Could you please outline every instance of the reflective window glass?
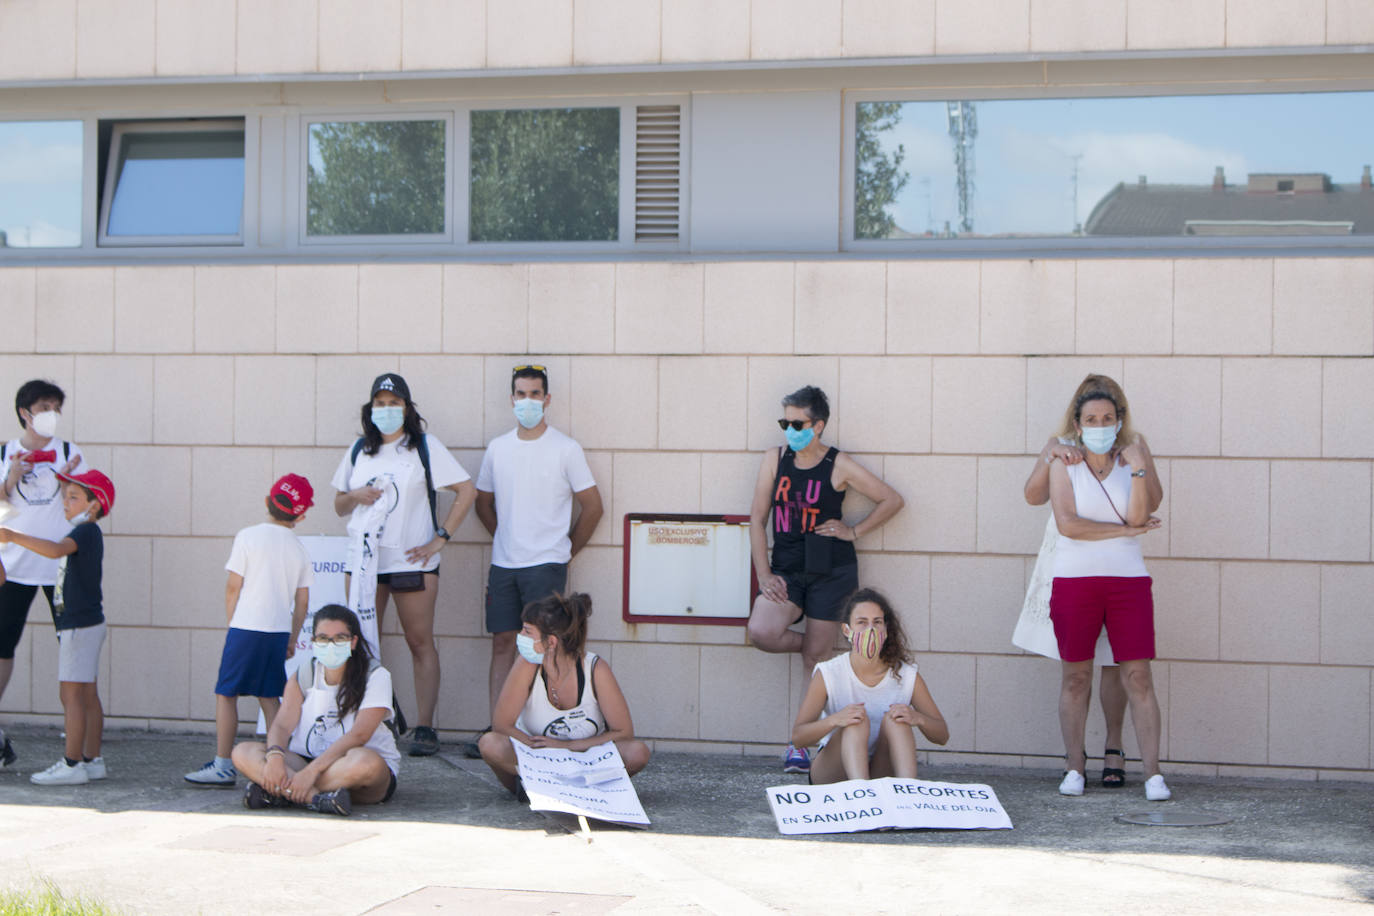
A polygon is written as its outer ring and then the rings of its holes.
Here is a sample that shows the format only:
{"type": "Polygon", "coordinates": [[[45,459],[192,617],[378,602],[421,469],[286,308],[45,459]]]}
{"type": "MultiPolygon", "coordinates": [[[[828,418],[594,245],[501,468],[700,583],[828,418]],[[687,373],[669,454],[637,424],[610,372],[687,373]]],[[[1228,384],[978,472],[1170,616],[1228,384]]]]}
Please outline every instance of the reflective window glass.
{"type": "Polygon", "coordinates": [[[1366,118],[1374,93],[1335,93],[927,102],[861,102],[856,107],[854,228],[857,239],[1313,235],[1374,234],[1374,204],[1369,165],[1374,159],[1374,125],[1366,118]]]}
{"type": "Polygon", "coordinates": [[[310,123],[307,174],[307,235],[320,236],[433,235],[445,233],[446,170],[445,122],[441,120],[389,120],[310,123]]]}
{"type": "Polygon", "coordinates": [[[83,124],[79,121],[32,121],[28,122],[0,122],[0,247],[75,247],[81,244],[82,168],[83,124]]]}
{"type": "Polygon", "coordinates": [[[619,168],[620,112],[618,108],[575,108],[571,109],[527,109],[472,112],[470,154],[470,240],[475,242],[612,241],[619,237],[619,168]]]}
{"type": "Polygon", "coordinates": [[[244,132],[242,128],[171,130],[116,127],[117,158],[113,174],[105,180],[115,182],[104,234],[109,237],[235,236],[241,233],[244,189],[244,132]]]}

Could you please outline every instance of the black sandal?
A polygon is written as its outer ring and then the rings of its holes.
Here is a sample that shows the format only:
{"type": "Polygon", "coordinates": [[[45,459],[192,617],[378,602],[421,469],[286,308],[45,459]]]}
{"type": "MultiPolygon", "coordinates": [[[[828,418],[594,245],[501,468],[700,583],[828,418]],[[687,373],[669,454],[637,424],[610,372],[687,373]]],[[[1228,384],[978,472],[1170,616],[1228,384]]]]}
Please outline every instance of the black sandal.
{"type": "Polygon", "coordinates": [[[1125,754],[1121,749],[1105,748],[1104,753],[1104,765],[1102,771],[1101,783],[1104,788],[1122,788],[1125,784],[1125,768],[1106,767],[1106,758],[1114,755],[1122,758],[1123,764],[1125,760],[1125,754]]]}

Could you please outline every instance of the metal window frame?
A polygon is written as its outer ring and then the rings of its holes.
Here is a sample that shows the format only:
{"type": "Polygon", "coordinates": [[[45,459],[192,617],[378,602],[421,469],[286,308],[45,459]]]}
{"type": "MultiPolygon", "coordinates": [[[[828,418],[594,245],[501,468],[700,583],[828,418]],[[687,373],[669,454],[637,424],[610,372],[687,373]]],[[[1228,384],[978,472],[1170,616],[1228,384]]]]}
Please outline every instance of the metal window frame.
{"type": "Polygon", "coordinates": [[[1346,85],[1331,89],[1319,83],[1315,85],[1263,87],[1259,92],[1253,83],[1244,86],[1131,84],[1094,86],[1092,92],[1068,86],[1017,86],[843,91],[842,112],[840,252],[884,256],[949,258],[1103,257],[1126,256],[1187,257],[1215,255],[1232,256],[1272,256],[1285,253],[1301,254],[1306,252],[1367,254],[1374,250],[1374,234],[1358,236],[1141,236],[1081,237],[1067,236],[961,239],[855,239],[856,120],[858,103],[877,101],[920,102],[1119,98],[1374,92],[1374,85],[1346,85]]]}
{"type": "Polygon", "coordinates": [[[218,116],[204,119],[127,120],[114,121],[104,173],[105,182],[99,208],[96,246],[100,248],[203,247],[225,246],[242,247],[250,236],[250,201],[255,200],[258,166],[256,119],[247,116],[235,117],[218,116]],[[193,133],[242,128],[244,135],[244,173],[239,230],[237,234],[109,236],[108,225],[114,194],[119,177],[117,173],[124,138],[130,135],[150,133],[193,133]]]}

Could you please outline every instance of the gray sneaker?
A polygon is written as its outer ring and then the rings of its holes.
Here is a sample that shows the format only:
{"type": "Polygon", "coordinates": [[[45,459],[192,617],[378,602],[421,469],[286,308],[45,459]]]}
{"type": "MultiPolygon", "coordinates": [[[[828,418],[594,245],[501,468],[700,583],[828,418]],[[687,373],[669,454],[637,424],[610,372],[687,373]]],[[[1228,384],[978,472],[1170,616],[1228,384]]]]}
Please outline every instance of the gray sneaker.
{"type": "Polygon", "coordinates": [[[432,727],[424,726],[415,726],[411,734],[411,741],[409,751],[409,756],[431,756],[438,753],[440,746],[436,731],[432,727]]]}
{"type": "Polygon", "coordinates": [[[17,759],[17,754],[13,749],[9,737],[2,732],[0,732],[0,761],[0,769],[5,769],[11,766],[17,759]]]}
{"type": "Polygon", "coordinates": [[[349,816],[352,812],[350,791],[346,788],[341,788],[333,791],[316,794],[308,806],[311,810],[321,813],[349,816]]]}

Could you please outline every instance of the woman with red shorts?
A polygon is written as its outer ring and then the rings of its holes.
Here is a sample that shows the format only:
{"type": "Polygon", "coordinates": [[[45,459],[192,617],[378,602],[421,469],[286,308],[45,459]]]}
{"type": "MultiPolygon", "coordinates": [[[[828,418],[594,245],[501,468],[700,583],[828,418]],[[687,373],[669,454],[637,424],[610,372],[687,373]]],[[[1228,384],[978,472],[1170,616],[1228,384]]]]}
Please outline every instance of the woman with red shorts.
{"type": "Polygon", "coordinates": [[[1066,751],[1066,771],[1058,790],[1064,795],[1084,794],[1085,738],[1095,643],[1104,625],[1126,692],[1146,778],[1144,795],[1151,801],[1167,800],[1171,794],[1159,770],[1160,714],[1149,661],[1155,657],[1151,580],[1145,566],[1139,536],[1161,525],[1154,515],[1164,493],[1147,446],[1133,430],[1124,400],[1103,388],[1081,392],[1070,407],[1061,435],[1076,437],[1085,447],[1085,460],[1072,466],[1056,461],[1050,468],[1050,498],[1061,539],[1056,549],[1050,612],[1062,661],[1060,720],[1066,751]]]}

